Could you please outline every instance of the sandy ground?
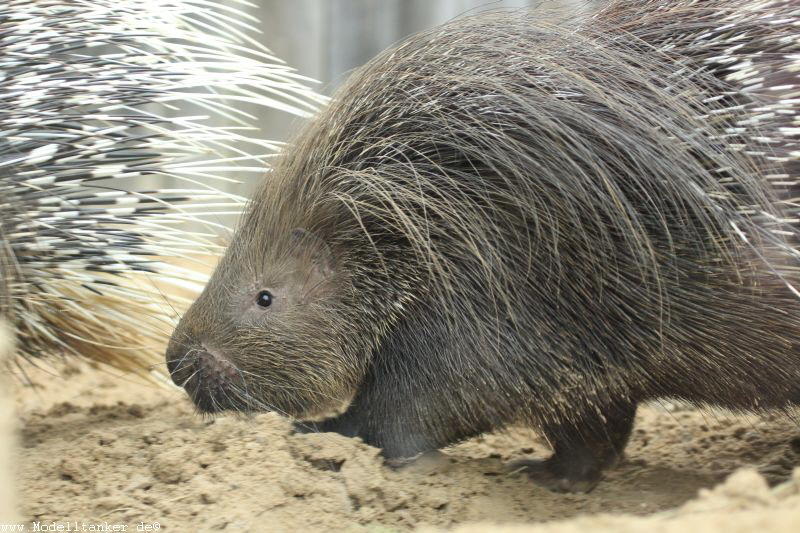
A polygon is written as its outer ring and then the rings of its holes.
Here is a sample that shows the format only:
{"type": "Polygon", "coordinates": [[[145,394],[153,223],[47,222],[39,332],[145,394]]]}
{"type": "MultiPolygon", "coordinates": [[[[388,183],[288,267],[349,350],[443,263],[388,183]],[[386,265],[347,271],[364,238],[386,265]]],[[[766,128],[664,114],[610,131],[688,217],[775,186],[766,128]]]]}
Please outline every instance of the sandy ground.
{"type": "Polygon", "coordinates": [[[547,455],[547,449],[530,430],[515,428],[464,443],[396,470],[384,465],[376,448],[333,434],[292,435],[288,421],[269,413],[245,419],[232,417],[204,418],[197,416],[183,393],[73,363],[57,370],[27,370],[33,385],[16,385],[17,409],[20,417],[22,451],[17,473],[22,514],[29,532],[33,523],[72,525],[87,531],[126,525],[128,530],[199,531],[228,530],[278,532],[319,531],[385,532],[455,528],[462,533],[490,531],[489,522],[502,532],[643,531],[800,531],[800,469],[792,476],[792,468],[800,463],[800,425],[784,416],[741,417],[696,411],[669,404],[642,408],[626,460],[589,495],[557,495],[534,486],[524,475],[507,472],[503,465],[512,458],[547,455]],[[737,469],[745,467],[724,484],[708,492],[737,469]]]}
{"type": "MultiPolygon", "coordinates": [[[[16,508],[16,490],[15,477],[12,472],[17,447],[14,438],[16,434],[16,416],[14,410],[15,399],[11,392],[10,380],[6,374],[0,371],[0,524],[8,523],[18,519],[16,508]]],[[[4,320],[0,320],[0,369],[5,368],[13,354],[13,344],[11,335],[4,320]]]]}

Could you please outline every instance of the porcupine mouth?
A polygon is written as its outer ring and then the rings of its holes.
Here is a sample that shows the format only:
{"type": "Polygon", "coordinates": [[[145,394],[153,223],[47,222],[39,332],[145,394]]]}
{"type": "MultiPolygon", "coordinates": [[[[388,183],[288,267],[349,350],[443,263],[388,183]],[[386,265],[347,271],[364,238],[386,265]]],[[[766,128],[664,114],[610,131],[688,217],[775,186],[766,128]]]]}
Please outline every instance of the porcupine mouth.
{"type": "Polygon", "coordinates": [[[198,410],[203,413],[216,413],[224,411],[252,411],[254,406],[248,401],[245,384],[240,372],[235,366],[217,351],[203,346],[195,355],[188,360],[180,360],[169,370],[174,383],[185,390],[198,410]]]}
{"type": "Polygon", "coordinates": [[[319,422],[339,416],[348,409],[356,395],[355,390],[345,399],[335,402],[305,406],[295,405],[292,413],[273,408],[267,403],[262,402],[248,393],[246,384],[238,368],[217,350],[203,346],[190,361],[176,363],[171,370],[171,376],[174,383],[184,389],[200,413],[213,414],[227,411],[240,412],[262,412],[275,411],[284,415],[288,414],[295,420],[303,422],[319,422]]]}

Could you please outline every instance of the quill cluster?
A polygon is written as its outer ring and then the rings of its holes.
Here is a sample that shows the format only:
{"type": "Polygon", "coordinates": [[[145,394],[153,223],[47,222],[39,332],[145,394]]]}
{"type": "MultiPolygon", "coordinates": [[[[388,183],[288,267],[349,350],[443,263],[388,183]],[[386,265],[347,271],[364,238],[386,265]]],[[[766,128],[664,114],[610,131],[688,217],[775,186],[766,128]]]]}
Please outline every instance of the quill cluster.
{"type": "Polygon", "coordinates": [[[185,257],[220,253],[214,239],[220,215],[240,211],[241,200],[214,187],[227,176],[261,175],[278,146],[255,136],[252,116],[237,109],[244,103],[306,116],[323,100],[306,86],[307,82],[252,39],[256,24],[240,10],[193,0],[116,2],[108,0],[6,0],[0,7],[0,276],[0,309],[15,326],[19,352],[28,358],[55,352],[80,354],[127,369],[147,368],[156,360],[176,314],[168,303],[203,286],[206,268],[193,266],[185,257]]]}

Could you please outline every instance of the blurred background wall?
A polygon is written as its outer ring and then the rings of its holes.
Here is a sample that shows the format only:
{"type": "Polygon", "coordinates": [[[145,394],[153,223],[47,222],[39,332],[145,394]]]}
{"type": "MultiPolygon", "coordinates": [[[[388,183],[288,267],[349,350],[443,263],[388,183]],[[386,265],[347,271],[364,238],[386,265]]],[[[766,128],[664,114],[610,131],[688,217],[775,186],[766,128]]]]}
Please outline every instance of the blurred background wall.
{"type": "MultiPolygon", "coordinates": [[[[257,24],[250,21],[261,33],[245,32],[259,41],[300,74],[309,77],[308,85],[321,94],[331,96],[352,70],[366,63],[381,51],[414,33],[426,30],[455,18],[495,10],[533,9],[547,23],[561,22],[569,24],[601,7],[611,0],[246,0],[216,0],[258,18],[257,24]]],[[[272,141],[287,142],[296,134],[307,120],[274,109],[236,102],[237,108],[250,114],[260,131],[247,135],[272,141]]],[[[264,173],[214,172],[233,181],[211,181],[210,185],[238,196],[249,197],[254,189],[266,177],[264,173]]],[[[229,232],[220,228],[235,226],[238,215],[216,213],[210,219],[216,226],[212,227],[202,226],[202,231],[221,234],[223,241],[228,238],[229,232]]],[[[188,105],[178,110],[155,107],[153,111],[160,114],[188,116],[205,115],[206,110],[188,105]]],[[[173,177],[153,176],[149,185],[153,188],[186,188],[185,182],[173,177]]],[[[237,126],[218,117],[209,121],[216,126],[237,126]]],[[[227,24],[225,11],[220,9],[220,24],[227,24]]],[[[222,151],[223,157],[240,155],[222,151]]],[[[259,155],[273,155],[266,150],[259,155]]],[[[142,180],[137,178],[136,185],[141,186],[142,180]]],[[[110,185],[120,186],[116,180],[110,185]]],[[[189,226],[199,231],[201,227],[189,226]]],[[[253,146],[243,147],[252,151],[253,146]]]]}
{"type": "MultiPolygon", "coordinates": [[[[411,34],[437,25],[459,16],[472,14],[487,10],[530,8],[541,10],[544,19],[562,18],[569,19],[587,13],[603,4],[602,0],[303,0],[252,0],[257,7],[249,8],[249,12],[261,19],[263,33],[260,40],[276,54],[302,74],[320,81],[314,88],[330,96],[351,70],[363,64],[385,48],[411,34]]],[[[279,112],[258,112],[264,134],[268,139],[285,140],[303,123],[300,119],[292,119],[279,112]]]]}

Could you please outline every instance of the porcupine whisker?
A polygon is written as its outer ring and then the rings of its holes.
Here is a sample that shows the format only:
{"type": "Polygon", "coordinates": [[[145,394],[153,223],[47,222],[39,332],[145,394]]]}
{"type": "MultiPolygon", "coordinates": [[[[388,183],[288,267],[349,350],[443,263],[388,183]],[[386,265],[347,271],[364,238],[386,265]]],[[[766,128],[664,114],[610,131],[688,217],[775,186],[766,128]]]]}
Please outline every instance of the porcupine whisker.
{"type": "Polygon", "coordinates": [[[237,397],[241,398],[245,407],[250,405],[249,399],[251,396],[248,389],[248,385],[247,381],[244,377],[243,373],[240,368],[236,365],[231,365],[237,374],[239,379],[238,382],[234,382],[230,384],[235,393],[237,397]],[[240,392],[239,387],[240,382],[244,390],[240,392]]]}
{"type": "Polygon", "coordinates": [[[315,428],[303,422],[294,420],[290,414],[266,403],[253,396],[248,395],[243,397],[246,400],[246,404],[254,407],[256,411],[264,411],[276,413],[288,419],[292,419],[295,424],[304,429],[312,432],[315,428]]]}
{"type": "Polygon", "coordinates": [[[150,282],[153,287],[159,294],[161,298],[169,307],[172,311],[177,320],[173,319],[169,320],[174,330],[174,326],[179,322],[183,315],[172,305],[172,303],[166,294],[159,288],[157,283],[149,276],[146,277],[150,282]]]}
{"type": "MultiPolygon", "coordinates": [[[[186,360],[189,357],[200,351],[199,349],[190,349],[178,360],[176,364],[175,371],[176,372],[183,368],[184,368],[186,360]]],[[[199,367],[192,375],[185,379],[183,381],[179,386],[184,387],[190,380],[199,370],[199,367]]],[[[174,362],[168,360],[167,364],[170,362],[174,362]]]]}
{"type": "MultiPolygon", "coordinates": [[[[295,426],[307,431],[305,432],[317,433],[319,428],[306,422],[293,417],[288,413],[266,403],[253,396],[248,395],[244,397],[246,404],[248,404],[254,407],[256,411],[274,412],[282,416],[291,420],[295,426]]],[[[333,440],[327,436],[323,436],[327,440],[333,440]]],[[[237,389],[236,385],[232,385],[235,391],[237,389]]]]}
{"type": "Polygon", "coordinates": [[[199,374],[202,376],[201,371],[198,367],[192,374],[191,374],[186,378],[185,378],[181,384],[179,384],[180,387],[184,387],[190,382],[192,378],[199,374]]]}
{"type": "MultiPolygon", "coordinates": [[[[232,384],[231,387],[239,397],[243,399],[246,405],[249,405],[255,408],[254,411],[261,411],[274,412],[284,417],[291,418],[291,416],[287,413],[278,408],[272,406],[251,395],[245,391],[241,391],[236,384],[232,384]]],[[[304,429],[310,429],[309,427],[304,429]]]]}
{"type": "Polygon", "coordinates": [[[241,369],[234,365],[234,367],[242,376],[251,376],[255,382],[264,382],[277,389],[288,390],[294,390],[304,392],[310,392],[333,401],[339,401],[339,398],[316,391],[306,387],[289,386],[265,379],[264,377],[241,369]]]}

